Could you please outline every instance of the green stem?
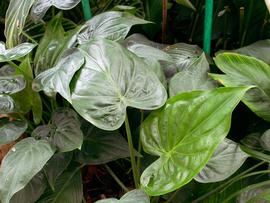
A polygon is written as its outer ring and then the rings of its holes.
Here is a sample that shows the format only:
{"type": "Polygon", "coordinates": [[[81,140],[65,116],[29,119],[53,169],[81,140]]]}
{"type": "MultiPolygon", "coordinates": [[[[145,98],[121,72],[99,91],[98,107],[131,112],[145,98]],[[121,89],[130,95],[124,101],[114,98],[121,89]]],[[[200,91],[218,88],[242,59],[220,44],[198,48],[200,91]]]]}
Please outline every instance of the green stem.
{"type": "Polygon", "coordinates": [[[106,163],[105,166],[105,167],[108,172],[118,184],[125,192],[129,192],[128,188],[122,183],[122,182],[116,175],[109,167],[106,163]]]}
{"type": "Polygon", "coordinates": [[[178,192],[178,191],[179,190],[175,191],[165,203],[171,203],[173,199],[174,199],[178,192]]]}
{"type": "Polygon", "coordinates": [[[250,22],[253,8],[254,4],[254,0],[250,0],[250,3],[248,9],[247,20],[245,25],[245,29],[243,33],[240,45],[241,47],[245,45],[246,36],[247,34],[250,22]]]}
{"type": "Polygon", "coordinates": [[[213,6],[213,0],[206,0],[205,14],[204,23],[204,44],[203,42],[204,51],[208,54],[210,54],[211,48],[211,44],[212,28],[213,6]]]}
{"type": "Polygon", "coordinates": [[[86,21],[91,19],[92,17],[92,15],[90,5],[89,0],[82,0],[82,4],[84,16],[84,18],[86,21]]]}
{"type": "Polygon", "coordinates": [[[21,119],[27,123],[29,128],[31,129],[29,130],[34,130],[35,129],[31,122],[27,119],[24,117],[25,116],[20,113],[18,113],[18,115],[21,119]]]}
{"type": "Polygon", "coordinates": [[[19,66],[12,61],[8,61],[9,66],[10,65],[16,69],[20,70],[21,71],[19,66]]]}
{"type": "MultiPolygon", "coordinates": [[[[138,150],[139,154],[141,154],[142,148],[141,137],[141,133],[142,125],[144,118],[144,111],[142,110],[140,110],[140,130],[139,137],[138,146],[138,150]]],[[[138,171],[140,171],[141,159],[141,158],[139,155],[137,158],[137,167],[138,171]]]]}
{"type": "Polygon", "coordinates": [[[130,154],[131,163],[133,174],[134,181],[136,189],[137,188],[139,188],[139,176],[138,171],[136,165],[135,155],[133,145],[132,138],[131,134],[130,127],[128,119],[128,115],[126,113],[125,124],[126,131],[128,142],[130,154]]]}
{"type": "Polygon", "coordinates": [[[33,42],[31,43],[37,44],[39,43],[25,32],[23,31],[22,30],[22,34],[31,41],[33,42]]]}
{"type": "Polygon", "coordinates": [[[249,148],[245,146],[242,145],[240,146],[242,150],[253,157],[266,162],[270,163],[270,160],[269,155],[267,155],[261,152],[259,152],[255,150],[249,148]]]}

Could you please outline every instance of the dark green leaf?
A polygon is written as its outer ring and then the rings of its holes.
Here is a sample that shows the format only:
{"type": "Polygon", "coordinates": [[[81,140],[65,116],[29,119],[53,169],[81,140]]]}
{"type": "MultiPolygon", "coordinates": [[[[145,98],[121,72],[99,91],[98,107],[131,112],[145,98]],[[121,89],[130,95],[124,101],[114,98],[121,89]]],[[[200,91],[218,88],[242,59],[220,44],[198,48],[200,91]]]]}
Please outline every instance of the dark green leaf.
{"type": "Polygon", "coordinates": [[[231,114],[233,110],[240,101],[248,88],[238,87],[240,88],[219,88],[215,90],[202,92],[198,91],[194,91],[189,93],[183,93],[169,99],[165,107],[151,113],[143,123],[141,133],[141,139],[145,151],[150,154],[160,157],[146,169],[141,176],[141,184],[143,189],[150,195],[155,196],[167,193],[177,189],[186,184],[193,179],[206,164],[211,157],[218,145],[226,136],[230,128],[231,114]]]}
{"type": "Polygon", "coordinates": [[[237,54],[233,53],[224,53],[218,55],[215,59],[216,65],[226,74],[224,75],[211,74],[212,77],[220,82],[224,85],[229,87],[242,86],[256,86],[248,91],[242,101],[256,114],[266,120],[270,121],[270,84],[270,67],[265,63],[255,58],[237,54]]]}
{"type": "Polygon", "coordinates": [[[115,41],[117,41],[124,40],[130,29],[133,25],[150,23],[149,22],[142,19],[136,17],[129,13],[123,12],[111,11],[109,12],[105,12],[94,17],[90,20],[86,22],[81,31],[78,37],[78,40],[80,44],[86,43],[91,39],[96,37],[109,39],[115,41]]]}
{"type": "Polygon", "coordinates": [[[196,181],[203,183],[216,182],[224,180],[229,177],[237,171],[248,157],[248,155],[242,151],[238,144],[229,139],[225,138],[219,145],[211,158],[203,169],[195,178],[196,181]]]}
{"type": "Polygon", "coordinates": [[[86,44],[81,45],[79,49],[84,56],[86,61],[84,65],[75,77],[76,79],[73,89],[72,96],[72,104],[75,109],[83,118],[92,123],[99,128],[107,130],[114,130],[119,128],[123,123],[125,119],[126,111],[127,106],[142,109],[150,110],[158,108],[165,103],[167,96],[166,91],[154,73],[150,71],[146,64],[142,59],[125,49],[119,44],[116,42],[104,39],[97,40],[93,40],[86,44]]]}
{"type": "Polygon", "coordinates": [[[17,139],[26,131],[27,127],[27,123],[26,123],[22,121],[10,121],[10,122],[3,124],[0,128],[0,146],[4,144],[6,144],[16,140],[17,139]]]}
{"type": "Polygon", "coordinates": [[[43,140],[38,141],[33,138],[26,138],[16,144],[8,153],[3,160],[0,171],[0,198],[3,203],[8,203],[13,195],[20,190],[24,188],[27,184],[43,167],[50,158],[51,158],[55,151],[47,141],[43,140]]]}
{"type": "Polygon", "coordinates": [[[3,62],[15,60],[20,58],[26,55],[32,51],[32,50],[36,45],[29,43],[24,43],[20,44],[13,48],[7,49],[6,48],[4,43],[2,42],[0,42],[0,62],[3,62]]]}

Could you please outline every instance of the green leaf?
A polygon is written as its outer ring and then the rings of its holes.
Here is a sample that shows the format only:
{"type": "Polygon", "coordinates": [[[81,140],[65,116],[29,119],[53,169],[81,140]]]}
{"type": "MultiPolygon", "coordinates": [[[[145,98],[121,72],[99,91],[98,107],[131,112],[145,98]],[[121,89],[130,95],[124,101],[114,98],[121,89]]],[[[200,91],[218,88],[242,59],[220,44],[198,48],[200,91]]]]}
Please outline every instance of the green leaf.
{"type": "Polygon", "coordinates": [[[26,131],[27,127],[27,123],[22,121],[10,121],[10,122],[2,124],[2,125],[0,128],[0,146],[11,142],[16,140],[17,139],[26,131]]]}
{"type": "Polygon", "coordinates": [[[53,190],[55,190],[55,188],[54,187],[57,179],[63,172],[68,166],[71,161],[72,157],[72,153],[57,153],[51,158],[45,166],[44,168],[44,172],[47,178],[48,182],[53,190]]]}
{"type": "Polygon", "coordinates": [[[17,75],[19,76],[0,76],[0,94],[13,94],[18,92],[24,89],[26,85],[26,83],[24,77],[21,75],[17,75]]]}
{"type": "Polygon", "coordinates": [[[44,16],[50,7],[53,6],[59,9],[66,10],[68,10],[73,8],[81,1],[79,0],[48,0],[36,0],[34,5],[32,7],[31,12],[30,14],[32,19],[35,21],[41,20],[44,16]]]}
{"type": "Polygon", "coordinates": [[[19,0],[21,1],[15,0],[10,0],[9,6],[5,17],[5,27],[6,45],[8,48],[12,48],[21,43],[21,34],[23,30],[25,23],[27,17],[31,7],[34,4],[35,0],[19,0]]]}
{"type": "Polygon", "coordinates": [[[196,91],[180,94],[168,100],[164,108],[152,112],[142,124],[141,139],[144,149],[148,153],[160,157],[146,169],[141,176],[141,183],[142,187],[149,195],[154,196],[165,194],[177,189],[191,181],[202,169],[211,157],[218,145],[226,136],[230,128],[231,114],[233,110],[240,101],[248,88],[242,87],[237,88],[219,88],[215,90],[202,92],[196,91]]]}
{"type": "Polygon", "coordinates": [[[229,177],[237,171],[242,165],[248,157],[246,153],[242,151],[238,144],[229,139],[225,138],[219,145],[211,158],[203,169],[195,178],[195,180],[199,182],[204,183],[216,182],[224,180],[229,177]]]}
{"type": "Polygon", "coordinates": [[[9,61],[16,60],[26,55],[31,52],[36,45],[29,43],[24,43],[20,44],[13,48],[7,49],[6,48],[4,43],[2,42],[0,42],[0,62],[4,62],[9,61]]]}
{"type": "Polygon", "coordinates": [[[13,98],[7,95],[1,95],[0,93],[0,114],[6,114],[11,113],[17,110],[15,108],[15,103],[13,99],[11,99],[13,98]]]}
{"type": "Polygon", "coordinates": [[[270,151],[270,129],[268,129],[268,130],[264,132],[260,139],[261,139],[261,144],[263,147],[265,149],[269,151],[270,151]]]}
{"type": "Polygon", "coordinates": [[[82,66],[84,62],[84,58],[80,52],[76,49],[74,48],[66,51],[59,61],[56,65],[56,66],[41,73],[37,76],[33,82],[33,88],[35,91],[39,91],[43,90],[47,95],[51,96],[55,94],[57,92],[63,97],[71,103],[71,98],[69,85],[71,81],[72,78],[77,70],[82,66]]]}
{"type": "Polygon", "coordinates": [[[54,17],[48,24],[46,27],[45,33],[43,37],[40,42],[36,52],[34,61],[35,67],[35,75],[37,75],[42,72],[48,69],[53,67],[61,58],[64,52],[75,44],[77,37],[77,35],[80,29],[80,26],[73,30],[66,32],[65,31],[62,25],[62,14],[60,13],[54,17]]]}
{"type": "Polygon", "coordinates": [[[119,128],[124,122],[126,113],[126,109],[128,106],[140,109],[150,110],[158,108],[165,103],[167,96],[166,91],[154,73],[147,68],[147,64],[140,58],[135,55],[124,48],[116,42],[104,39],[100,39],[98,40],[93,40],[86,44],[81,45],[79,49],[84,56],[86,61],[85,64],[75,76],[76,80],[74,82],[72,94],[72,104],[76,111],[85,119],[99,128],[107,130],[114,130],[119,128]]]}
{"type": "Polygon", "coordinates": [[[149,23],[149,22],[142,19],[136,17],[129,13],[123,12],[111,11],[109,12],[105,12],[98,15],[97,15],[90,20],[86,22],[81,31],[78,37],[78,42],[81,44],[87,43],[89,40],[96,37],[109,39],[115,41],[119,41],[124,40],[132,26],[135,25],[140,24],[144,24],[149,23]]]}
{"type": "Polygon", "coordinates": [[[47,141],[43,140],[38,141],[33,138],[26,138],[16,144],[8,153],[3,160],[0,171],[0,198],[3,203],[8,203],[13,195],[20,190],[24,188],[31,179],[39,172],[54,153],[55,151],[47,141]]]}
{"type": "Polygon", "coordinates": [[[269,195],[269,186],[263,186],[265,187],[260,187],[256,188],[246,191],[242,192],[237,198],[237,201],[240,203],[266,203],[269,201],[263,201],[263,199],[267,200],[267,194],[269,195]],[[264,198],[265,196],[266,198],[264,198]]]}
{"type": "Polygon", "coordinates": [[[57,148],[59,152],[66,152],[81,148],[83,141],[83,135],[80,129],[80,123],[77,115],[73,110],[69,109],[62,108],[55,111],[52,116],[51,122],[50,124],[37,127],[32,133],[32,136],[38,139],[46,139],[50,141],[53,146],[57,147],[57,148]]]}
{"type": "Polygon", "coordinates": [[[82,202],[83,196],[83,187],[81,174],[79,170],[77,170],[81,168],[75,168],[77,169],[67,171],[62,174],[62,175],[57,178],[55,185],[55,191],[47,190],[42,197],[38,202],[39,203],[78,203],[82,202]]]}
{"type": "Polygon", "coordinates": [[[36,202],[43,193],[45,190],[47,186],[47,184],[45,176],[42,172],[40,172],[36,174],[31,180],[23,189],[16,193],[15,193],[13,197],[11,198],[10,203],[32,203],[36,202]]]}
{"type": "Polygon", "coordinates": [[[178,94],[183,92],[187,92],[195,90],[209,90],[213,89],[217,86],[216,85],[213,80],[211,80],[208,76],[209,69],[209,65],[205,55],[204,52],[199,58],[191,63],[187,68],[176,74],[172,77],[169,83],[169,88],[170,96],[174,96],[178,94]]]}
{"type": "Polygon", "coordinates": [[[269,110],[270,102],[270,67],[265,63],[255,58],[237,54],[233,53],[224,53],[218,55],[215,59],[216,64],[221,71],[225,73],[225,75],[211,74],[212,77],[220,82],[224,85],[228,87],[241,86],[255,86],[248,91],[242,101],[256,114],[266,120],[270,122],[270,108],[269,110]]]}
{"type": "Polygon", "coordinates": [[[116,198],[111,198],[97,201],[94,203],[132,203],[136,202],[141,203],[150,203],[150,200],[146,193],[142,190],[135,189],[137,190],[133,190],[127,193],[119,200],[115,199],[116,198]]]}
{"type": "Polygon", "coordinates": [[[85,164],[98,165],[107,163],[122,158],[130,157],[128,144],[126,140],[122,137],[118,131],[105,131],[97,128],[91,125],[87,125],[87,129],[84,132],[85,138],[81,150],[77,152],[76,156],[76,160],[81,163],[85,164]]]}
{"type": "Polygon", "coordinates": [[[176,0],[177,3],[191,9],[195,11],[196,11],[196,9],[193,5],[189,0],[176,0]]]}

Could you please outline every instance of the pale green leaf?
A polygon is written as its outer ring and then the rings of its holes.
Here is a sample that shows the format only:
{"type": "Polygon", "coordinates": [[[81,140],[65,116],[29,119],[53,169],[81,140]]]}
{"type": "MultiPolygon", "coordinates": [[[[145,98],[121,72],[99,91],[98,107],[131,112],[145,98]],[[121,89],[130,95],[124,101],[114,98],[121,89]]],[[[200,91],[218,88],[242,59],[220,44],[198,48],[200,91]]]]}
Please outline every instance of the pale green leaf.
{"type": "Polygon", "coordinates": [[[7,95],[1,95],[0,93],[0,113],[2,114],[6,114],[11,113],[16,111],[15,105],[15,101],[12,99],[13,98],[7,95]]]}

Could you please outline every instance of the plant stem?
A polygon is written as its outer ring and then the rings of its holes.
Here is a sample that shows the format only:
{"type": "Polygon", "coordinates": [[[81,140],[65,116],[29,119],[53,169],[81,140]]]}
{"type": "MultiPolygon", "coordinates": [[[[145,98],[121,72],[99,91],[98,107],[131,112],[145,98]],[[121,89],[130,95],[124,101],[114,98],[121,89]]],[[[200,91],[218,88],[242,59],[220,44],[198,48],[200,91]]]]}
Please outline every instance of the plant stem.
{"type": "Polygon", "coordinates": [[[204,40],[203,45],[204,51],[208,54],[210,54],[211,48],[212,30],[213,6],[213,0],[206,0],[205,14],[204,21],[204,40]]]}
{"type": "Polygon", "coordinates": [[[31,41],[35,44],[37,44],[39,43],[25,32],[23,31],[22,30],[22,34],[31,41]]]}
{"type": "Polygon", "coordinates": [[[133,145],[132,138],[131,134],[130,127],[128,119],[128,115],[126,113],[125,124],[126,131],[128,142],[130,154],[131,163],[133,174],[134,181],[136,189],[137,188],[139,188],[139,177],[138,170],[137,170],[135,157],[133,145]]]}
{"type": "Polygon", "coordinates": [[[177,194],[178,192],[178,190],[176,190],[165,203],[169,203],[172,202],[172,201],[177,194]]]}
{"type": "Polygon", "coordinates": [[[245,45],[246,36],[248,31],[249,26],[251,17],[254,4],[254,0],[250,0],[250,5],[249,3],[247,18],[245,26],[245,29],[243,33],[240,45],[242,47],[244,45],[245,45]]]}
{"type": "Polygon", "coordinates": [[[122,182],[116,175],[109,167],[106,163],[105,166],[105,167],[108,172],[118,184],[125,192],[129,192],[128,188],[122,183],[122,182]]]}
{"type": "Polygon", "coordinates": [[[82,5],[83,9],[84,17],[86,21],[92,18],[92,15],[90,5],[89,0],[82,0],[82,5]]]}
{"type": "MultiPolygon", "coordinates": [[[[140,110],[140,131],[139,136],[138,147],[138,151],[140,155],[141,153],[142,148],[141,137],[141,133],[142,125],[144,118],[144,111],[142,110],[140,110]]],[[[138,171],[140,171],[141,159],[141,158],[139,155],[137,158],[137,167],[138,171]]]]}
{"type": "Polygon", "coordinates": [[[168,4],[167,0],[163,0],[163,11],[162,16],[163,14],[162,29],[162,43],[166,43],[166,36],[167,20],[167,2],[168,4]]]}
{"type": "Polygon", "coordinates": [[[8,61],[8,64],[17,69],[20,70],[20,67],[12,61],[8,61]]]}

